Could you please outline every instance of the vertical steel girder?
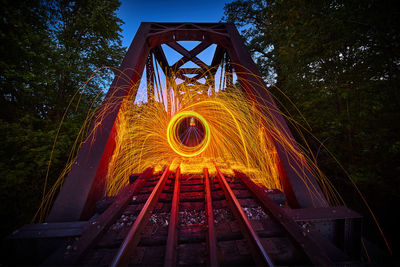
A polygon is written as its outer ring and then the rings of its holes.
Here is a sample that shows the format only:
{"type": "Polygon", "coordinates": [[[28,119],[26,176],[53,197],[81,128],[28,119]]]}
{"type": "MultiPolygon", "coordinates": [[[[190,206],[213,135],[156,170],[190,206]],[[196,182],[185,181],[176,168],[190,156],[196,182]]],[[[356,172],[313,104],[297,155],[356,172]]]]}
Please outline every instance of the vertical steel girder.
{"type": "MultiPolygon", "coordinates": [[[[206,84],[215,85],[214,78],[216,71],[216,66],[223,62],[224,58],[228,59],[228,70],[234,69],[239,83],[249,98],[257,104],[262,112],[279,127],[278,131],[283,134],[292,147],[298,147],[283,117],[280,113],[245,45],[234,25],[229,23],[155,23],[147,22],[141,24],[129,49],[119,69],[121,73],[117,74],[100,109],[105,109],[108,102],[114,102],[113,109],[107,112],[105,116],[96,120],[89,132],[93,132],[82,145],[78,153],[76,160],[59,193],[47,219],[48,222],[67,221],[74,221],[87,219],[94,213],[96,201],[103,196],[105,188],[105,178],[109,161],[114,149],[116,132],[115,123],[123,99],[128,96],[135,97],[138,90],[137,86],[142,76],[146,63],[150,66],[149,60],[151,52],[167,78],[172,73],[183,79],[185,86],[197,85],[201,84],[198,80],[205,77],[206,84]],[[179,61],[170,66],[162,50],[161,44],[167,45],[183,56],[179,61]],[[196,56],[212,44],[217,45],[210,67],[196,56]],[[200,41],[199,45],[189,51],[180,45],[178,41],[200,41]],[[188,61],[194,62],[200,68],[180,68],[188,61]],[[189,78],[183,74],[197,74],[193,77],[189,78]]],[[[328,205],[315,179],[309,171],[302,168],[302,164],[293,159],[288,158],[283,146],[277,140],[273,140],[280,159],[280,175],[289,204],[293,207],[322,207],[328,205]],[[317,193],[311,194],[307,188],[314,188],[317,193]],[[304,175],[306,179],[301,179],[300,174],[304,175]]],[[[232,83],[230,75],[228,82],[232,83]]],[[[153,79],[150,74],[149,80],[153,79]]]]}
{"type": "Polygon", "coordinates": [[[147,60],[146,67],[146,72],[147,86],[147,90],[148,102],[154,102],[155,97],[154,94],[154,73],[153,58],[152,53],[149,53],[147,60]]]}
{"type": "MultiPolygon", "coordinates": [[[[296,149],[298,148],[297,144],[290,130],[278,108],[273,98],[266,88],[265,82],[257,68],[236,28],[233,24],[227,24],[226,27],[232,43],[232,47],[228,51],[231,59],[235,64],[236,72],[238,76],[238,81],[248,94],[259,106],[265,115],[278,127],[277,131],[282,134],[289,144],[296,149]]],[[[304,165],[296,159],[288,158],[284,147],[278,141],[273,139],[280,161],[280,175],[283,186],[288,199],[289,204],[293,207],[324,207],[329,205],[315,179],[309,170],[303,167],[304,165]],[[311,193],[309,189],[314,189],[315,194],[311,193]],[[301,175],[305,176],[302,179],[301,175]]],[[[266,129],[270,131],[275,129],[266,129]]]]}
{"type": "Polygon", "coordinates": [[[93,135],[89,136],[81,146],[76,159],[58,195],[47,219],[48,222],[74,221],[87,219],[94,213],[96,201],[103,196],[108,163],[112,155],[115,145],[115,134],[116,136],[115,122],[123,99],[130,94],[136,95],[137,91],[136,86],[142,75],[150,47],[146,42],[146,37],[149,33],[151,24],[147,23],[143,23],[139,29],[119,69],[122,74],[117,74],[107,94],[102,106],[100,108],[105,109],[108,102],[112,100],[115,104],[114,108],[108,112],[101,120],[101,126],[96,125],[100,118],[96,119],[89,132],[93,132],[93,135]],[[119,100],[114,102],[113,99],[119,100]]]}

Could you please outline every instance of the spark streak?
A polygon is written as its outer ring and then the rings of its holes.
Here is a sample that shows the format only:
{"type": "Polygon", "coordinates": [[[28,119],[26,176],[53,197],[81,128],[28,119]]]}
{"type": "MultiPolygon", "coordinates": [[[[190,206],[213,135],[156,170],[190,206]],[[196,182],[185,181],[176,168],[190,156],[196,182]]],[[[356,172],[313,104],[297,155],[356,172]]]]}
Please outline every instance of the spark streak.
{"type": "Polygon", "coordinates": [[[183,111],[176,114],[170,121],[168,125],[166,133],[168,142],[172,149],[178,154],[185,157],[193,157],[198,155],[202,153],[207,147],[210,141],[210,128],[206,120],[199,114],[195,112],[191,111],[183,111]],[[200,137],[200,133],[196,127],[191,126],[184,131],[181,139],[179,136],[178,128],[180,124],[185,118],[197,118],[202,124],[204,128],[204,139],[194,146],[188,146],[189,137],[194,135],[200,137]]]}

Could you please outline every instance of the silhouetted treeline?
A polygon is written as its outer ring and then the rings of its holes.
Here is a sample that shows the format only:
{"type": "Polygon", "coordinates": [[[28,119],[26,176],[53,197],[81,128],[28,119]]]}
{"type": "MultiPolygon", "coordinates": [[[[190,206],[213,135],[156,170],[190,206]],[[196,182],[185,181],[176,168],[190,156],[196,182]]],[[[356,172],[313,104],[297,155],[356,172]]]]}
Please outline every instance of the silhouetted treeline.
{"type": "MultiPolygon", "coordinates": [[[[341,193],[349,206],[368,216],[368,213],[350,182],[326,150],[330,150],[349,173],[352,179],[365,195],[381,223],[392,246],[397,249],[399,244],[394,237],[398,227],[393,215],[399,202],[400,188],[400,22],[400,10],[397,1],[358,0],[352,1],[321,1],[250,0],[246,1],[235,1],[225,5],[225,20],[233,22],[238,26],[263,74],[274,82],[295,104],[307,120],[307,124],[288,100],[275,89],[271,87],[273,93],[292,116],[323,143],[316,142],[310,135],[306,135],[320,167],[341,193]]],[[[365,221],[365,234],[376,242],[383,243],[369,216],[365,221]]]]}
{"type": "MultiPolygon", "coordinates": [[[[48,164],[54,140],[61,121],[73,96],[96,69],[105,66],[117,67],[124,54],[124,49],[121,45],[120,26],[122,22],[115,14],[120,4],[117,0],[58,1],[17,1],[1,0],[0,39],[0,167],[0,197],[1,237],[31,220],[40,203],[48,164]]],[[[52,185],[63,169],[74,141],[92,103],[96,106],[101,101],[102,91],[110,82],[112,74],[92,80],[88,85],[72,103],[70,110],[66,115],[53,152],[53,159],[49,175],[48,187],[52,185]]],[[[106,69],[100,73],[110,74],[106,69]]]]}

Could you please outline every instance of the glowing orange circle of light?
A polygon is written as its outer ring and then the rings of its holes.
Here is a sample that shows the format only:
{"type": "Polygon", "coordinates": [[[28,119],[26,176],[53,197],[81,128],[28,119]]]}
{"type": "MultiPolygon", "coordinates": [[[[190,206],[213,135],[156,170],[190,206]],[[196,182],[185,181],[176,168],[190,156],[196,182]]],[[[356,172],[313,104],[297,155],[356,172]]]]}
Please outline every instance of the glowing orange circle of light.
{"type": "Polygon", "coordinates": [[[167,139],[170,146],[176,153],[182,156],[187,157],[193,157],[203,152],[207,147],[210,141],[210,128],[206,120],[199,114],[193,111],[183,111],[174,115],[171,119],[168,125],[167,130],[167,139]],[[182,144],[178,135],[178,128],[182,120],[189,117],[195,118],[202,123],[202,125],[204,128],[204,137],[202,141],[197,145],[192,147],[182,144]]]}

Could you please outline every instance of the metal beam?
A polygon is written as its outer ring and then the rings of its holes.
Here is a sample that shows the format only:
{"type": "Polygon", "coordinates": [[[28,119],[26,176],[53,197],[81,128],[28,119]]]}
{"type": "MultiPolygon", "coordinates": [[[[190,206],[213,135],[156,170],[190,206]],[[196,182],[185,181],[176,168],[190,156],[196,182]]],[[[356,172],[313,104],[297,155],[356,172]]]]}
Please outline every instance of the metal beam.
{"type": "Polygon", "coordinates": [[[212,200],[210,182],[208,169],[206,167],[203,171],[204,175],[205,193],[205,197],[206,209],[205,207],[207,218],[207,235],[206,239],[207,241],[208,257],[208,261],[209,266],[216,267],[220,266],[219,265],[217,251],[217,242],[216,233],[214,225],[214,221],[212,204],[212,200]]]}
{"type": "Polygon", "coordinates": [[[272,267],[275,266],[270,257],[263,246],[260,238],[252,226],[250,221],[233,192],[226,180],[226,179],[217,166],[215,166],[217,173],[217,177],[228,204],[230,207],[241,228],[243,235],[247,238],[248,242],[251,247],[251,252],[253,256],[256,261],[257,265],[262,266],[268,266],[272,267]]]}
{"type": "Polygon", "coordinates": [[[273,137],[274,133],[283,137],[288,144],[296,150],[300,151],[296,142],[285,120],[268,90],[260,73],[241,37],[235,26],[230,23],[225,24],[227,32],[230,38],[230,46],[227,51],[234,66],[238,81],[249,97],[256,103],[261,111],[278,129],[266,128],[271,133],[271,137],[278,153],[280,162],[279,165],[281,180],[290,205],[293,207],[300,207],[304,208],[311,207],[327,207],[328,203],[315,178],[299,159],[288,156],[286,149],[277,139],[273,137]]]}
{"type": "Polygon", "coordinates": [[[298,248],[300,248],[307,256],[314,265],[319,266],[331,266],[334,264],[325,253],[312,238],[307,232],[303,231],[299,225],[289,216],[284,212],[284,210],[271,200],[266,192],[260,187],[255,184],[248,176],[241,172],[235,170],[235,177],[238,177],[242,182],[250,191],[258,201],[263,209],[269,216],[289,233],[289,237],[294,241],[298,248]]]}
{"type": "Polygon", "coordinates": [[[176,252],[178,240],[178,231],[179,209],[179,200],[180,188],[181,172],[179,166],[176,171],[172,203],[171,206],[170,218],[169,222],[167,242],[166,249],[164,265],[166,267],[171,267],[176,265],[176,252]]]}
{"type": "Polygon", "coordinates": [[[105,178],[109,161],[113,153],[115,145],[115,136],[116,134],[115,123],[120,107],[124,98],[129,95],[135,97],[137,93],[137,86],[142,74],[150,48],[146,40],[151,28],[151,23],[142,23],[119,69],[120,73],[115,78],[104,100],[100,111],[108,107],[109,103],[113,103],[113,108],[106,112],[105,116],[94,121],[89,131],[90,135],[81,146],[77,156],[76,160],[59,193],[47,219],[48,222],[60,222],[84,220],[89,218],[95,211],[95,202],[103,196],[105,189],[105,178]],[[101,123],[100,127],[97,126],[101,123]]]}
{"type": "Polygon", "coordinates": [[[164,53],[164,52],[160,46],[157,46],[152,49],[155,57],[156,59],[159,63],[162,69],[162,70],[167,77],[170,73],[170,68],[168,62],[164,53]]]}
{"type": "Polygon", "coordinates": [[[87,252],[116,219],[121,216],[121,215],[132,199],[132,197],[138,193],[146,182],[149,177],[153,174],[154,168],[147,168],[135,181],[133,184],[129,184],[122,190],[118,194],[113,202],[107,210],[103,213],[94,221],[90,223],[88,228],[79,239],[74,241],[73,247],[76,248],[72,251],[68,251],[68,249],[63,246],[47,259],[43,264],[46,265],[75,265],[84,257],[87,252]]]}
{"type": "Polygon", "coordinates": [[[165,184],[169,177],[170,171],[169,172],[169,165],[164,171],[157,184],[154,188],[152,192],[140,212],[131,228],[117,252],[110,266],[114,267],[119,266],[126,266],[128,262],[129,258],[129,253],[133,251],[137,246],[140,240],[141,236],[141,232],[148,222],[148,220],[155,206],[158,201],[160,195],[164,188],[165,184]]]}

